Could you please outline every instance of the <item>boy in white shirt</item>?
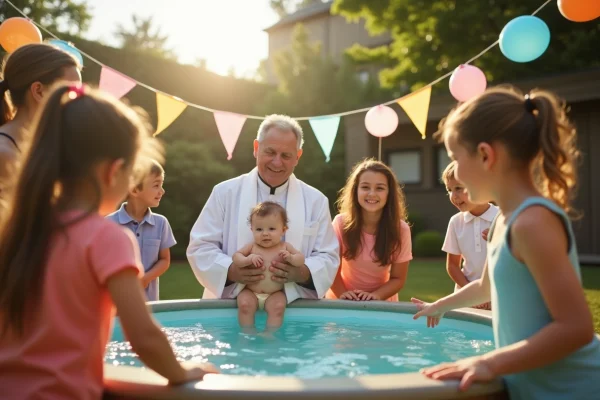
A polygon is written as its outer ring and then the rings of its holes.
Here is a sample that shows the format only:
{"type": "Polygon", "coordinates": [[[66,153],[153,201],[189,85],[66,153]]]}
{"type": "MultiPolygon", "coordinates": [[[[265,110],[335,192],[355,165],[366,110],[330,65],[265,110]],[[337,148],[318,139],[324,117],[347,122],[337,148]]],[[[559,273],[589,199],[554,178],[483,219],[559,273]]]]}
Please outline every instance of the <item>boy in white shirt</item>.
{"type": "MultiPolygon", "coordinates": [[[[451,202],[460,212],[451,217],[442,250],[447,253],[446,269],[450,277],[455,283],[455,292],[472,281],[481,277],[487,256],[487,235],[492,222],[499,209],[493,204],[476,204],[469,201],[468,195],[463,186],[455,177],[456,162],[452,161],[446,168],[442,176],[443,181],[445,185],[451,202]]],[[[485,303],[475,308],[491,309],[490,303],[485,303]]]]}

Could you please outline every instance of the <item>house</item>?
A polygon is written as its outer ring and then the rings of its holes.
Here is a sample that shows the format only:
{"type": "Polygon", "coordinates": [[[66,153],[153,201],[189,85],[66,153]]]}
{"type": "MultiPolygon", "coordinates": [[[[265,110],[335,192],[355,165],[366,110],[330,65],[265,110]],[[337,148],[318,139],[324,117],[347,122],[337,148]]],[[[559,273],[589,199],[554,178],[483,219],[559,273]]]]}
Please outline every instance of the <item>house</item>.
{"type": "MultiPolygon", "coordinates": [[[[292,35],[295,25],[300,23],[304,25],[308,33],[310,42],[320,42],[322,51],[324,56],[329,56],[336,62],[340,62],[346,49],[357,43],[367,47],[376,47],[391,43],[391,36],[387,33],[372,37],[365,28],[364,21],[348,22],[344,17],[337,15],[332,15],[330,11],[333,1],[318,3],[300,9],[294,13],[284,17],[273,25],[265,29],[269,38],[269,56],[267,62],[268,83],[276,83],[272,62],[274,56],[280,51],[289,49],[291,45],[292,35]]],[[[368,78],[369,71],[363,70],[364,81],[368,78]]]]}
{"type": "MultiPolygon", "coordinates": [[[[600,67],[583,71],[574,71],[518,82],[510,82],[525,92],[535,88],[543,88],[556,93],[565,100],[570,108],[569,116],[576,125],[578,133],[578,145],[582,153],[582,158],[578,173],[579,177],[575,207],[583,216],[573,223],[579,252],[583,262],[600,264],[600,178],[595,174],[600,172],[600,91],[600,67]]],[[[447,198],[444,186],[441,182],[441,173],[449,162],[444,146],[431,139],[440,121],[455,105],[456,101],[449,94],[432,96],[428,117],[427,136],[425,141],[399,106],[393,105],[399,116],[399,125],[395,133],[382,139],[382,160],[391,166],[404,186],[409,212],[420,214],[428,229],[445,232],[448,220],[456,211],[447,198]]],[[[360,113],[344,117],[346,140],[346,166],[348,170],[363,157],[378,157],[378,139],[368,133],[364,125],[365,113],[360,113]]]]}

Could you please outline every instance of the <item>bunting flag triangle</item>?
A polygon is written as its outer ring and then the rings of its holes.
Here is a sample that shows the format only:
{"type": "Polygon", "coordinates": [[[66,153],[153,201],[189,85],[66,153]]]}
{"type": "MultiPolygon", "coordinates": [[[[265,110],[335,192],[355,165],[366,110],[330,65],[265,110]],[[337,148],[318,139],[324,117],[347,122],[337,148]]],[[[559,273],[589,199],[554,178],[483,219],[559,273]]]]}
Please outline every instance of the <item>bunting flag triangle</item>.
{"type": "Polygon", "coordinates": [[[179,98],[167,95],[157,92],[156,95],[157,95],[156,99],[158,119],[156,132],[153,134],[156,136],[169,126],[185,109],[188,106],[179,98]]]}
{"type": "Polygon", "coordinates": [[[234,113],[218,111],[213,112],[213,113],[218,130],[228,155],[227,160],[231,160],[232,154],[244,124],[246,120],[246,116],[234,113]]]}
{"type": "Polygon", "coordinates": [[[125,95],[136,86],[136,82],[124,75],[110,68],[103,66],[101,70],[99,85],[100,89],[109,93],[119,99],[125,95]]]}
{"type": "Polygon", "coordinates": [[[314,133],[326,157],[326,162],[330,162],[330,155],[338,130],[340,119],[339,115],[334,117],[320,117],[309,119],[309,122],[314,133]]]}
{"type": "Polygon", "coordinates": [[[425,139],[426,135],[426,127],[428,115],[431,93],[431,86],[419,90],[399,100],[398,103],[403,109],[421,134],[422,138],[425,139]]]}

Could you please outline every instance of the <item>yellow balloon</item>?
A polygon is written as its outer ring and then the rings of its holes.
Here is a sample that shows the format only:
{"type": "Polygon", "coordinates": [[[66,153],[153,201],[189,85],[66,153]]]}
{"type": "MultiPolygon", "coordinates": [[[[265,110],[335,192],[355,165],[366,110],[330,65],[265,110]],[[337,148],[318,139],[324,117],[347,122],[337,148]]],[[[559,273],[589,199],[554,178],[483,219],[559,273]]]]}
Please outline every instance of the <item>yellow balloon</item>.
{"type": "Polygon", "coordinates": [[[29,19],[18,17],[14,17],[6,20],[0,25],[0,44],[7,52],[12,53],[18,48],[24,45],[34,43],[42,43],[42,36],[40,31],[29,19]]]}

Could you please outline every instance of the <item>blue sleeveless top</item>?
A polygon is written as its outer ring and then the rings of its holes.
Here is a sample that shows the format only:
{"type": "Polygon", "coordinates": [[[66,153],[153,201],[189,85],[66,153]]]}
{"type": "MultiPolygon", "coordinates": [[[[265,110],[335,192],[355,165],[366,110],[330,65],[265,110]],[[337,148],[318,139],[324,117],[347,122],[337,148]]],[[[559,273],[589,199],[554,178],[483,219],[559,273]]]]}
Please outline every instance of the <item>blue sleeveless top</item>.
{"type": "MultiPolygon", "coordinates": [[[[505,237],[494,246],[488,243],[488,270],[491,286],[493,328],[496,347],[500,348],[529,338],[551,322],[552,318],[535,281],[527,266],[514,257],[509,247],[508,238],[511,225],[523,210],[533,205],[540,205],[552,211],[562,219],[569,236],[569,258],[580,280],[581,275],[575,240],[571,224],[565,212],[553,202],[543,197],[529,197],[513,213],[508,221],[505,237]]],[[[600,399],[600,342],[597,335],[592,342],[572,353],[565,358],[552,364],[533,370],[504,377],[511,399],[600,399]]],[[[490,229],[492,236],[497,218],[490,229]]]]}

